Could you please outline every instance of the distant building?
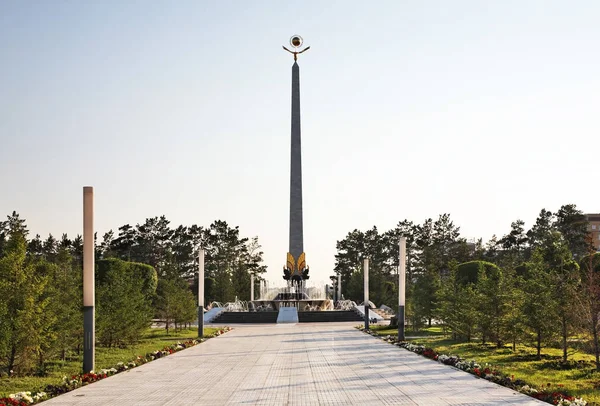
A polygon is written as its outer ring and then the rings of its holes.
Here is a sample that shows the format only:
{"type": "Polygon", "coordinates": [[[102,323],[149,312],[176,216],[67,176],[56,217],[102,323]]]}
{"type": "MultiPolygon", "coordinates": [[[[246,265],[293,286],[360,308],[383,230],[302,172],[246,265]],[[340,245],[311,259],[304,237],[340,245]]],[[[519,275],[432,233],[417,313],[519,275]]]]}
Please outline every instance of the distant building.
{"type": "Polygon", "coordinates": [[[477,246],[477,242],[473,239],[470,240],[466,242],[468,250],[468,251],[471,255],[475,254],[477,246]]]}
{"type": "Polygon", "coordinates": [[[595,214],[587,214],[585,215],[588,222],[588,230],[592,236],[592,242],[597,251],[600,251],[600,212],[595,214]]]}

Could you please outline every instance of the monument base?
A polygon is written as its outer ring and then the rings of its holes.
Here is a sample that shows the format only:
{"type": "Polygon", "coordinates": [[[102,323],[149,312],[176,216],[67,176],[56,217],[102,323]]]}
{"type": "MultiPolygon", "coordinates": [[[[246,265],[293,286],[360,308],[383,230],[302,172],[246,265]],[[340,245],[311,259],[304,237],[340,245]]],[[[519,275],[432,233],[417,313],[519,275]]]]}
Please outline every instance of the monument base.
{"type": "MultiPolygon", "coordinates": [[[[223,311],[211,321],[211,325],[238,324],[261,324],[265,323],[272,324],[277,323],[279,312],[274,311],[246,312],[227,312],[223,311]]],[[[364,316],[355,309],[352,310],[316,311],[298,311],[298,323],[331,322],[360,322],[364,320],[364,316]]]]}
{"type": "Polygon", "coordinates": [[[297,323],[299,322],[298,315],[298,309],[295,307],[280,307],[279,310],[277,319],[277,323],[297,323]]]}

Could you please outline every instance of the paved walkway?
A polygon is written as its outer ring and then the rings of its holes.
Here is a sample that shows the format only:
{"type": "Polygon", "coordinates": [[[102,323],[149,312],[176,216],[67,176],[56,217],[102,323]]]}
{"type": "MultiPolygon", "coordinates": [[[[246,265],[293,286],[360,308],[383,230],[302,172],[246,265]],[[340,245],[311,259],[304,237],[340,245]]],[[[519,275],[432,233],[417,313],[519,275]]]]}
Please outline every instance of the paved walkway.
{"type": "Polygon", "coordinates": [[[543,405],[544,403],[450,367],[443,365],[381,341],[354,329],[352,324],[314,323],[316,324],[238,326],[232,331],[199,345],[92,384],[45,402],[44,405],[216,405],[234,404],[257,405],[481,405],[543,405]]]}

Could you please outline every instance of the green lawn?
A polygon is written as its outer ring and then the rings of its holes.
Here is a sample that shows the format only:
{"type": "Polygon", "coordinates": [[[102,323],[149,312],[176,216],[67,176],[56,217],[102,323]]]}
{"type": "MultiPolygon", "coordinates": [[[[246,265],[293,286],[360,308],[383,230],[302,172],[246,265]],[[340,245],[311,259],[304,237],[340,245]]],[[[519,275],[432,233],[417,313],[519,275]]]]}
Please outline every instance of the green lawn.
{"type": "MultiPolygon", "coordinates": [[[[144,355],[180,341],[197,338],[197,328],[175,332],[171,329],[168,336],[163,328],[156,328],[147,330],[143,338],[137,345],[127,348],[112,348],[96,347],[96,371],[113,367],[119,362],[127,363],[139,355],[144,355]]],[[[83,359],[81,354],[65,362],[55,361],[48,363],[48,376],[41,377],[33,376],[4,378],[0,378],[0,398],[16,392],[42,390],[47,384],[59,384],[62,380],[63,376],[77,374],[81,372],[83,359]]],[[[205,328],[205,337],[212,335],[218,328],[205,328]]]]}
{"type": "MultiPolygon", "coordinates": [[[[433,348],[438,354],[455,355],[468,359],[476,360],[481,364],[490,363],[508,376],[513,375],[517,379],[521,379],[537,388],[550,383],[552,388],[560,389],[559,385],[564,385],[563,389],[572,395],[582,398],[592,404],[600,405],[600,372],[594,372],[593,367],[589,362],[594,361],[594,356],[571,349],[569,353],[569,360],[588,361],[584,367],[567,370],[556,369],[557,363],[562,357],[562,350],[555,348],[542,348],[542,360],[537,359],[535,348],[522,345],[518,345],[514,353],[512,347],[508,345],[499,349],[492,345],[484,345],[473,342],[469,343],[452,341],[443,331],[441,327],[432,327],[417,333],[406,331],[407,341],[433,348]]],[[[397,335],[397,330],[381,327],[371,328],[380,335],[397,335]]]]}

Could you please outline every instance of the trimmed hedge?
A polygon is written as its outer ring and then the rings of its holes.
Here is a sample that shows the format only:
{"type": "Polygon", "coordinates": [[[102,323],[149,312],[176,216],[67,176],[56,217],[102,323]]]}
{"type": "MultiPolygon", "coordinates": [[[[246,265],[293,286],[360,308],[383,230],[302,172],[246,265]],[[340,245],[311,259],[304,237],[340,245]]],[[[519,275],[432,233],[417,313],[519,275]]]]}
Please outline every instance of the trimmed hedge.
{"type": "Polygon", "coordinates": [[[484,261],[470,261],[458,265],[456,275],[457,282],[464,285],[477,283],[480,272],[484,272],[487,277],[491,279],[497,279],[501,276],[501,271],[499,267],[492,263],[484,261]]]}

